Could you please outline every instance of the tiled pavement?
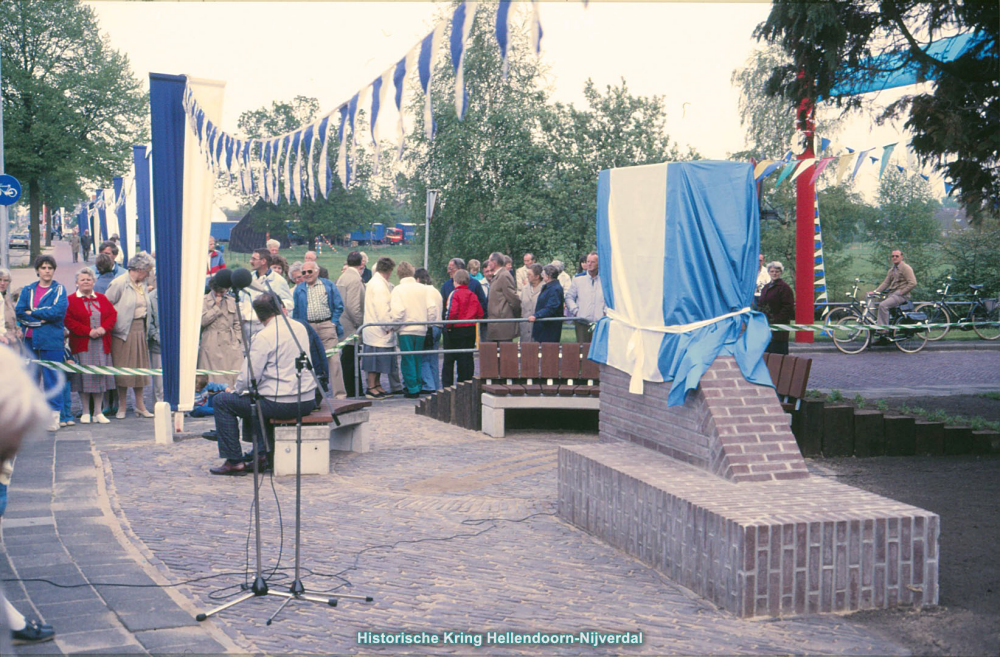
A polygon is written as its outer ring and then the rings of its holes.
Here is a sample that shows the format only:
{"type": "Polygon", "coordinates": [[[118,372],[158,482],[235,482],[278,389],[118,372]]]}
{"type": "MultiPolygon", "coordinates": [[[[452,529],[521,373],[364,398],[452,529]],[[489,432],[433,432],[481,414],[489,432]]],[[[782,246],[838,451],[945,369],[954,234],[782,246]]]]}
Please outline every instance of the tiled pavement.
{"type": "MultiPolygon", "coordinates": [[[[61,583],[176,583],[229,573],[167,589],[94,586],[62,590],[37,582],[7,586],[18,608],[35,609],[58,629],[58,640],[20,652],[250,652],[397,653],[400,647],[359,646],[355,636],[362,631],[611,631],[642,630],[645,643],[629,647],[488,647],[488,652],[697,654],[768,653],[900,654],[906,650],[841,616],[807,617],[760,622],[737,620],[631,558],[552,516],[556,497],[555,445],[593,441],[595,436],[521,432],[499,440],[414,415],[411,402],[381,401],[371,415],[372,453],[334,456],[333,473],[302,480],[302,564],[306,589],[319,595],[343,583],[331,575],[342,573],[351,583],[338,591],[375,597],[373,604],[343,600],[337,608],[295,601],[268,627],[264,621],[281,604],[278,598],[251,599],[198,625],[192,616],[223,602],[217,595],[238,592],[246,563],[252,479],[209,477],[206,468],[218,462],[215,445],[199,439],[155,446],[150,422],[132,418],[105,426],[76,426],[27,445],[18,460],[2,536],[10,559],[0,562],[4,577],[44,577],[61,583]]],[[[294,551],[294,479],[264,479],[261,491],[266,572],[272,571],[280,547],[282,579],[270,582],[279,591],[288,587],[294,551]],[[284,530],[282,546],[275,496],[279,501],[284,530]]],[[[477,652],[472,646],[412,647],[420,653],[477,652]]],[[[188,420],[188,431],[201,431],[208,422],[188,420]]]]}

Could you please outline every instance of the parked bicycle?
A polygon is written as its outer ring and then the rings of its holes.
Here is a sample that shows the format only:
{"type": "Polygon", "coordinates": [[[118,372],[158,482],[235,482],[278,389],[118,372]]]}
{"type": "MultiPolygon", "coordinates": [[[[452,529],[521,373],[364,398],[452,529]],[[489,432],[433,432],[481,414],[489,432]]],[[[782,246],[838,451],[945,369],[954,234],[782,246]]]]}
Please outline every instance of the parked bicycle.
{"type": "MultiPolygon", "coordinates": [[[[859,281],[856,281],[851,306],[847,311],[847,315],[840,318],[834,323],[833,340],[838,350],[846,354],[857,354],[871,347],[877,325],[876,319],[878,304],[887,295],[880,293],[873,293],[862,302],[858,302],[856,297],[859,281]]],[[[889,320],[890,329],[881,337],[905,353],[916,353],[923,349],[927,342],[926,315],[916,311],[912,303],[908,301],[899,307],[890,309],[889,320]]]]}
{"type": "Polygon", "coordinates": [[[937,301],[920,303],[916,307],[917,311],[925,313],[928,318],[928,323],[935,326],[928,328],[928,340],[935,341],[944,338],[955,324],[959,330],[967,331],[973,330],[984,340],[997,340],[1000,336],[1000,306],[996,299],[984,299],[978,296],[984,285],[970,285],[972,300],[968,311],[964,316],[949,304],[949,297],[953,300],[967,295],[948,295],[953,278],[949,275],[943,289],[936,290],[940,297],[937,301]]]}

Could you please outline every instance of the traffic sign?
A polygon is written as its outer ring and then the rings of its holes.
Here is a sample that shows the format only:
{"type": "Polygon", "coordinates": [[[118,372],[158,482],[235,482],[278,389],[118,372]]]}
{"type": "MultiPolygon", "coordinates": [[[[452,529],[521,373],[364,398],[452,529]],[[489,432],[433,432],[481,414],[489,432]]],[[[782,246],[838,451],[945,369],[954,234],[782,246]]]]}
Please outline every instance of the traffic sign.
{"type": "Polygon", "coordinates": [[[12,176],[4,174],[0,174],[0,205],[8,206],[18,201],[22,193],[22,187],[18,180],[12,176]]]}

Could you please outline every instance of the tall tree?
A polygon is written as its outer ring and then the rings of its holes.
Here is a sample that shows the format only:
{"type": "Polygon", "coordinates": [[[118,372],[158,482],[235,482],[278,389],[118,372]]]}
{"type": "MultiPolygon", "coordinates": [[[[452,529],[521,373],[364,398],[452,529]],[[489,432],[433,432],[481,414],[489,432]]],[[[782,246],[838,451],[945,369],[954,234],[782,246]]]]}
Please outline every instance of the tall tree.
{"type": "Polygon", "coordinates": [[[80,186],[85,183],[103,183],[110,188],[111,176],[128,172],[132,143],[148,139],[148,101],[141,84],[132,73],[126,56],[114,50],[100,33],[94,11],[77,0],[7,0],[0,5],[0,42],[6,166],[8,172],[24,181],[29,202],[32,259],[40,252],[40,210],[45,201],[65,202],[67,182],[77,185],[76,200],[84,198],[80,186]],[[59,195],[45,198],[47,188],[59,195]]]}
{"type": "MultiPolygon", "coordinates": [[[[897,52],[892,68],[915,67],[924,78],[936,80],[932,91],[909,95],[885,108],[883,119],[907,115],[906,127],[913,133],[912,148],[925,164],[932,163],[954,181],[956,193],[972,219],[1000,215],[1000,69],[1000,3],[957,0],[842,0],[808,3],[795,0],[775,0],[769,17],[755,32],[757,37],[782,46],[791,61],[774,69],[766,91],[796,101],[801,98],[826,98],[839,83],[884,73],[874,65],[880,55],[897,52]],[[950,34],[976,32],[982,39],[959,59],[947,63],[924,52],[929,42],[950,34]]],[[[833,99],[846,112],[861,106],[862,98],[856,96],[833,99]]]]}

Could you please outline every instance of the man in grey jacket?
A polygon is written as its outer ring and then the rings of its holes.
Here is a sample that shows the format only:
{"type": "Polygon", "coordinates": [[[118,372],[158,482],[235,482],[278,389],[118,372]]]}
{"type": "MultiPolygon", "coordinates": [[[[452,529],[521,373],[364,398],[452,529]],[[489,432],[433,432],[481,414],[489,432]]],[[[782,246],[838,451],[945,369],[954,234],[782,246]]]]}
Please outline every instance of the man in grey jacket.
{"type": "Polygon", "coordinates": [[[586,269],[584,275],[573,277],[566,299],[567,316],[577,317],[575,324],[577,343],[590,343],[593,332],[592,324],[605,315],[605,303],[599,273],[598,253],[590,252],[586,260],[586,269]]]}
{"type": "MultiPolygon", "coordinates": [[[[493,274],[488,293],[488,319],[502,319],[519,318],[521,313],[520,299],[517,293],[515,280],[510,272],[506,267],[506,257],[497,251],[490,255],[487,265],[493,274]]],[[[514,322],[488,324],[487,335],[490,342],[511,342],[519,333],[518,324],[514,322]]]]}
{"type": "MultiPolygon", "coordinates": [[[[344,305],[344,310],[340,317],[340,322],[344,331],[343,340],[352,337],[363,323],[364,317],[365,285],[362,280],[363,260],[359,251],[353,251],[347,255],[346,267],[336,283],[344,305]]],[[[342,348],[340,355],[344,383],[346,390],[347,398],[355,397],[355,343],[349,343],[342,348]]]]}
{"type": "MultiPolygon", "coordinates": [[[[257,380],[260,397],[258,402],[264,418],[294,419],[299,411],[304,417],[315,409],[317,383],[310,369],[303,370],[301,396],[299,397],[295,362],[300,353],[296,341],[307,348],[309,344],[309,336],[305,327],[298,322],[286,322],[279,316],[282,312],[275,296],[269,293],[262,293],[253,300],[253,310],[263,326],[253,339],[248,362],[246,358],[234,387],[216,395],[213,399],[219,454],[225,461],[221,466],[209,469],[212,475],[241,475],[252,471],[252,463],[245,464],[240,446],[238,418],[244,419],[244,436],[250,439],[257,426],[257,418],[251,418],[250,380],[252,375],[257,380]]],[[[267,442],[266,436],[258,435],[258,458],[266,465],[267,442]]]]}

